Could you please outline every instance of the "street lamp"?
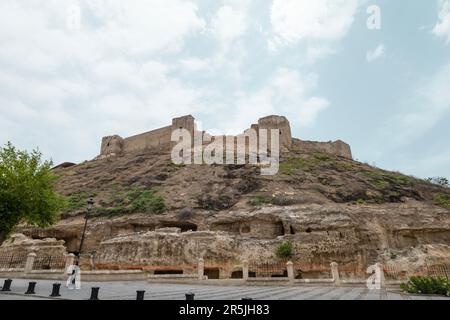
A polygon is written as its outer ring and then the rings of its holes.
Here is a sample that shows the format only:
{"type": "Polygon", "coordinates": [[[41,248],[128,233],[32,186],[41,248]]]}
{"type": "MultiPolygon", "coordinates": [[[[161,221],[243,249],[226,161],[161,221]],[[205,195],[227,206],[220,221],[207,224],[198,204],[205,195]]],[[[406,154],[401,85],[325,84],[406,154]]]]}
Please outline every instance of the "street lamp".
{"type": "Polygon", "coordinates": [[[78,261],[81,257],[81,253],[84,241],[88,221],[90,213],[93,208],[94,204],[94,200],[92,197],[88,199],[87,204],[87,209],[85,217],[85,222],[84,229],[82,235],[78,252],[78,261]]]}

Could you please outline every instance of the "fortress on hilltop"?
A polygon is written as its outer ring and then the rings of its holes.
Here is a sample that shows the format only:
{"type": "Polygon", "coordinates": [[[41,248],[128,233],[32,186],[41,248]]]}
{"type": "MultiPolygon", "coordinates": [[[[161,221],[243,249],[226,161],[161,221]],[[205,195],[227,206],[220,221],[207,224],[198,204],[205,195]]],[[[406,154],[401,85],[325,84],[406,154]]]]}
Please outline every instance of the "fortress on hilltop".
{"type": "MultiPolygon", "coordinates": [[[[117,135],[107,136],[102,139],[101,150],[100,157],[106,157],[124,155],[135,153],[149,152],[170,153],[174,144],[171,140],[172,131],[179,129],[185,129],[190,132],[193,138],[194,133],[199,133],[196,128],[194,116],[189,115],[178,118],[174,118],[171,125],[133,136],[127,138],[123,138],[117,135]]],[[[278,129],[280,136],[279,140],[281,152],[297,151],[318,152],[331,154],[351,159],[352,155],[350,146],[341,140],[325,142],[308,141],[292,138],[290,124],[287,118],[283,116],[272,115],[259,119],[256,124],[252,124],[250,128],[259,131],[259,129],[278,129]]],[[[218,137],[210,136],[207,132],[202,132],[203,137],[208,137],[207,141],[213,141],[218,137]]]]}

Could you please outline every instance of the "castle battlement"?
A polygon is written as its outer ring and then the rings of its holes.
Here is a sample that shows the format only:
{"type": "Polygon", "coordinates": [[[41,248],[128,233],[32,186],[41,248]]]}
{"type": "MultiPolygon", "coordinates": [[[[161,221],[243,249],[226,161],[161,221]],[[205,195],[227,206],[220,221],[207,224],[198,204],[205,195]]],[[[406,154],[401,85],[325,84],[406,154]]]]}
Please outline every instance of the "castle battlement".
{"type": "MultiPolygon", "coordinates": [[[[195,123],[195,117],[188,115],[178,118],[174,118],[171,125],[140,134],[124,138],[117,135],[107,136],[102,139],[101,150],[100,157],[116,156],[142,152],[151,152],[170,153],[174,144],[171,140],[172,132],[178,129],[182,129],[187,130],[194,138],[194,134],[198,134],[195,123]]],[[[352,155],[350,146],[341,140],[326,142],[305,141],[292,138],[290,123],[287,118],[283,116],[272,115],[259,119],[257,123],[251,125],[250,129],[254,129],[257,133],[261,129],[278,129],[280,134],[279,138],[280,148],[280,152],[288,152],[292,150],[314,152],[314,151],[332,154],[352,159],[352,155]]],[[[202,132],[204,136],[208,135],[211,139],[206,140],[214,141],[215,137],[202,132]]]]}

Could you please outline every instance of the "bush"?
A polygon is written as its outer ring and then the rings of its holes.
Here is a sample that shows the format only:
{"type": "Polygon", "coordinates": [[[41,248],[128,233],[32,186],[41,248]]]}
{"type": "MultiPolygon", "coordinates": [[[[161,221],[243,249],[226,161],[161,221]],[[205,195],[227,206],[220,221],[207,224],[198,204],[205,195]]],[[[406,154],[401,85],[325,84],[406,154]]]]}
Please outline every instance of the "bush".
{"type": "Polygon", "coordinates": [[[131,204],[131,211],[135,213],[152,213],[159,214],[165,211],[166,207],[165,202],[163,198],[159,196],[157,196],[153,190],[146,190],[144,191],[140,191],[139,195],[134,194],[134,198],[131,204]]]}
{"type": "Polygon", "coordinates": [[[263,196],[256,196],[249,200],[248,204],[252,206],[258,206],[264,204],[271,204],[272,202],[272,201],[271,197],[263,196]]]}
{"type": "Polygon", "coordinates": [[[95,193],[85,192],[74,192],[76,193],[72,193],[68,198],[67,196],[67,204],[68,204],[65,210],[65,212],[72,212],[81,210],[86,208],[87,206],[87,201],[90,197],[94,197],[98,194],[95,193]]]}
{"type": "Polygon", "coordinates": [[[248,204],[252,206],[258,206],[266,204],[271,204],[277,206],[289,206],[293,205],[297,203],[295,199],[293,199],[286,197],[280,196],[276,197],[262,196],[256,196],[254,197],[248,201],[248,204]]]}
{"type": "Polygon", "coordinates": [[[445,295],[450,296],[450,281],[445,278],[441,277],[419,276],[412,276],[406,284],[401,285],[401,289],[409,293],[420,294],[432,294],[445,295]]]}
{"type": "Polygon", "coordinates": [[[284,259],[289,258],[293,256],[293,247],[292,242],[288,241],[281,244],[277,247],[276,253],[277,257],[284,259]]]}
{"type": "Polygon", "coordinates": [[[450,198],[448,195],[442,194],[436,194],[433,199],[434,204],[445,207],[450,209],[450,198]]]}
{"type": "Polygon", "coordinates": [[[449,180],[447,178],[443,177],[432,177],[425,179],[429,182],[438,185],[446,187],[449,187],[449,180]]]}

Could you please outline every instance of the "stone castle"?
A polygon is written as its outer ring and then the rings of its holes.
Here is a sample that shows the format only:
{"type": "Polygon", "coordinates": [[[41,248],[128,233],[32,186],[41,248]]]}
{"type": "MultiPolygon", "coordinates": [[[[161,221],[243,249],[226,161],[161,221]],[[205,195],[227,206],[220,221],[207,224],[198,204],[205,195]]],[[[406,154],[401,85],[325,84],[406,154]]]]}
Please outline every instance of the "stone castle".
{"type": "MultiPolygon", "coordinates": [[[[149,152],[170,153],[174,144],[171,140],[172,131],[179,129],[185,129],[189,131],[193,137],[195,133],[199,133],[196,128],[194,116],[188,115],[178,118],[174,118],[171,125],[133,136],[127,138],[123,138],[117,135],[103,137],[102,141],[100,157],[106,157],[124,155],[145,152],[149,152]]],[[[327,153],[351,159],[352,155],[350,146],[341,140],[325,142],[308,141],[292,138],[290,124],[287,118],[283,116],[272,115],[259,119],[256,124],[252,124],[250,128],[256,130],[257,133],[259,129],[278,129],[280,134],[280,151],[285,153],[292,150],[301,151],[327,153]]],[[[208,140],[213,141],[217,137],[211,136],[206,132],[202,132],[203,136],[208,136],[208,140]]]]}

